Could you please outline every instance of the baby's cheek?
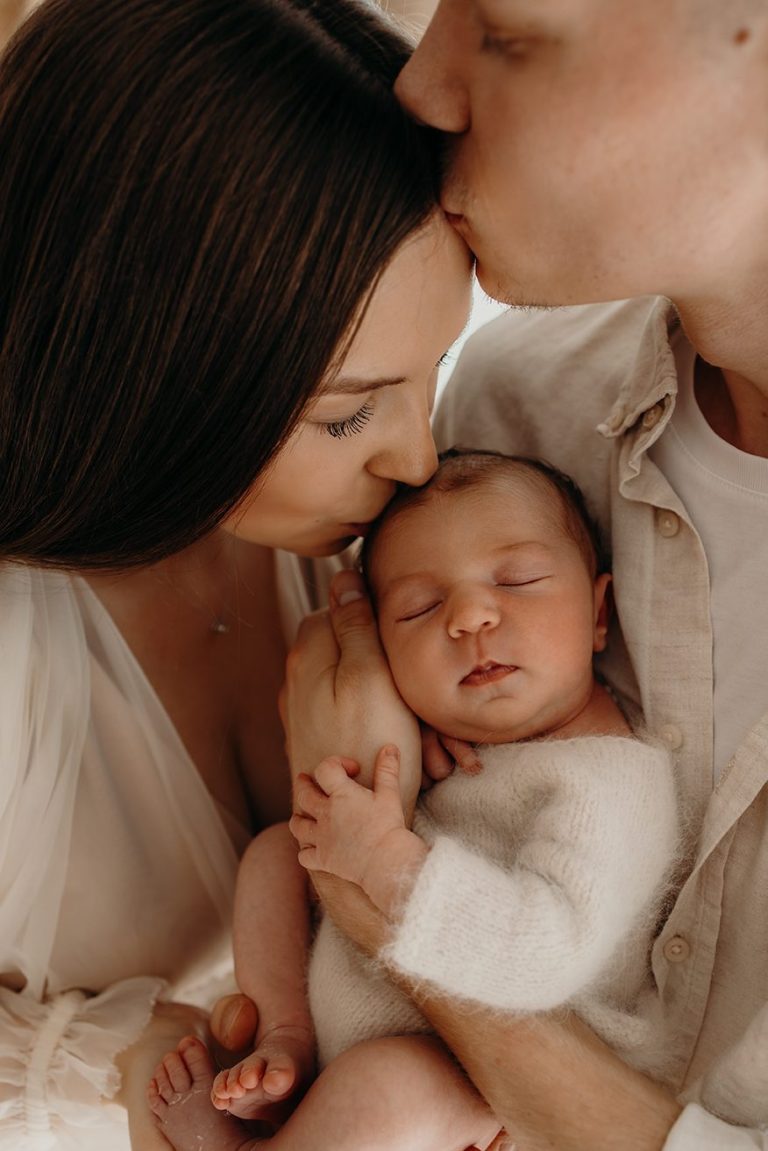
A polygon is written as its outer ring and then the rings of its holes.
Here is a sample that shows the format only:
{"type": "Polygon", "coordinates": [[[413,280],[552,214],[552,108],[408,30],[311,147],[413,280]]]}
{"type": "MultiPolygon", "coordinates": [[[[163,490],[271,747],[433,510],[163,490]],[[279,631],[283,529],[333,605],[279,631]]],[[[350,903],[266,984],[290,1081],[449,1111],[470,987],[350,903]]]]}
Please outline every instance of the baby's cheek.
{"type": "Polygon", "coordinates": [[[424,666],[424,660],[420,659],[418,650],[414,650],[414,645],[405,642],[385,647],[392,675],[399,693],[408,706],[418,714],[424,692],[424,679],[428,670],[424,666]]]}

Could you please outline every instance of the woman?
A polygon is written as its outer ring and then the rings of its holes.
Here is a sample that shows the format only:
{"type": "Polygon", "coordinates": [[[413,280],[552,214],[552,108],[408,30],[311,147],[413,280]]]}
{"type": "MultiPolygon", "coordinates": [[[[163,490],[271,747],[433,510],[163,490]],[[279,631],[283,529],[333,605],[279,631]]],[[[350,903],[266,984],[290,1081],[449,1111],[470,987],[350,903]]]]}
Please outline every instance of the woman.
{"type": "Polygon", "coordinates": [[[317,5],[308,0],[49,0],[24,25],[0,65],[0,500],[1,790],[0,815],[0,1147],[117,1149],[127,1144],[124,1112],[106,1102],[121,1093],[136,1150],[162,1148],[143,1101],[146,1081],[159,1057],[202,1016],[184,1003],[210,1004],[217,987],[211,972],[225,968],[236,854],[253,831],[286,814],[288,786],[275,705],[283,657],[273,547],[315,557],[340,551],[378,513],[398,481],[421,483],[435,467],[429,420],[437,362],[465,321],[469,295],[469,254],[436,211],[431,140],[404,117],[389,91],[407,48],[368,8],[347,0],[317,5]]]}

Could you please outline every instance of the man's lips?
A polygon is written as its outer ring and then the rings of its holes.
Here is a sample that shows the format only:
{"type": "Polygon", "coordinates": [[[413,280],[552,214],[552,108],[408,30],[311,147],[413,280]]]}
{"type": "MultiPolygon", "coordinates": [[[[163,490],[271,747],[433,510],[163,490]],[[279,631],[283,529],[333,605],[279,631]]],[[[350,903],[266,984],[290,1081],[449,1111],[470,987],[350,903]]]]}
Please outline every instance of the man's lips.
{"type": "Polygon", "coordinates": [[[460,681],[461,685],[476,686],[498,681],[518,670],[516,665],[501,664],[494,661],[487,661],[478,665],[460,681]]]}

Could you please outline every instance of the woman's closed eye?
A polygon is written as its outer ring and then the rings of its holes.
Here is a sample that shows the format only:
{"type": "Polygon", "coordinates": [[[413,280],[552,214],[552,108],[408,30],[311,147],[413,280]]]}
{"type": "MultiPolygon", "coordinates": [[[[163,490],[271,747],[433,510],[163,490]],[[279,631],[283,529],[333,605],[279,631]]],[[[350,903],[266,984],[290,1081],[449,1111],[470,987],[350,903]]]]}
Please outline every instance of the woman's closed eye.
{"type": "Polygon", "coordinates": [[[320,421],[320,426],[323,432],[335,438],[341,438],[361,432],[365,427],[373,415],[374,411],[373,401],[369,400],[352,415],[343,419],[331,421],[320,421]]]}

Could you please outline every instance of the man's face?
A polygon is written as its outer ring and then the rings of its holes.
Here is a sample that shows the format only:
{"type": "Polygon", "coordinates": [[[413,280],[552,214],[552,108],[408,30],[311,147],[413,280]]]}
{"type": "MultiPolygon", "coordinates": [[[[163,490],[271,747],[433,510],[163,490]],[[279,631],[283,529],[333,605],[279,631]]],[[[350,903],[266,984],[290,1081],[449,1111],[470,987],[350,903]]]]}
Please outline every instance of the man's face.
{"type": "Polygon", "coordinates": [[[398,95],[415,116],[455,135],[453,162],[444,185],[443,204],[477,255],[480,282],[489,293],[516,303],[574,303],[659,292],[678,300],[713,290],[742,261],[751,259],[757,233],[765,238],[768,195],[768,70],[765,66],[768,16],[755,0],[488,0],[441,0],[431,26],[398,81],[398,95]]]}

